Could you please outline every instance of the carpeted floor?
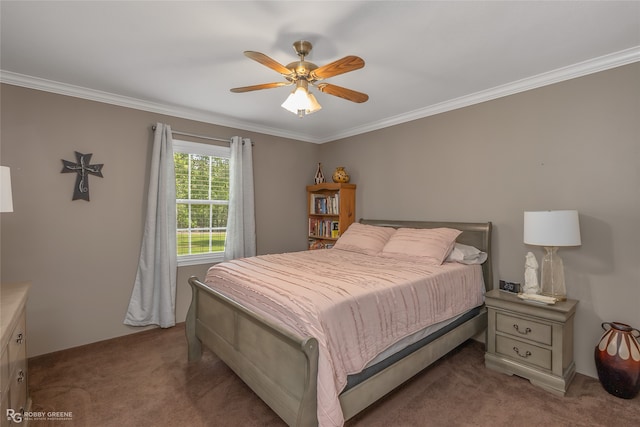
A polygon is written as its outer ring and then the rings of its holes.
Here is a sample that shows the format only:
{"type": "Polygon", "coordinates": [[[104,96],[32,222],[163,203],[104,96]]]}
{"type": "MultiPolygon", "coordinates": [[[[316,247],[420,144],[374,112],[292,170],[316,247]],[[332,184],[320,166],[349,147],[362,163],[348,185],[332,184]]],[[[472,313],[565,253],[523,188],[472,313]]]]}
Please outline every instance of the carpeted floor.
{"type": "MultiPolygon", "coordinates": [[[[119,426],[217,426],[284,426],[283,422],[215,356],[207,351],[199,362],[188,364],[184,324],[168,329],[157,329],[29,359],[29,383],[33,411],[52,412],[72,412],[67,420],[46,419],[31,421],[30,426],[94,427],[119,426]]],[[[640,395],[631,400],[617,398],[607,393],[596,379],[577,374],[565,398],[557,397],[534,386],[522,378],[508,376],[485,369],[483,358],[483,344],[469,341],[347,423],[346,427],[431,426],[604,426],[627,427],[640,425],[640,395]]]]}

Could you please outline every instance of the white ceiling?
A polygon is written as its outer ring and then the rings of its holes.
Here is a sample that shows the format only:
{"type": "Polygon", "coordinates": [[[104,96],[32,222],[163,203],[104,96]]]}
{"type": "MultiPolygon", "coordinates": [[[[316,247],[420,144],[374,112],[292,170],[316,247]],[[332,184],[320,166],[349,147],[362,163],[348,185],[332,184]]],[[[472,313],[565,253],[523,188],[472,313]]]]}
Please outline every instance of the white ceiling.
{"type": "Polygon", "coordinates": [[[440,1],[207,1],[191,2],[145,1],[78,2],[1,1],[0,81],[9,83],[305,141],[320,143],[350,136],[640,60],[640,2],[584,1],[440,1]],[[323,110],[301,119],[280,107],[292,88],[287,87],[235,94],[229,88],[284,80],[278,73],[242,55],[245,50],[259,51],[285,65],[297,59],[291,43],[302,38],[313,42],[313,50],[306,59],[320,66],[348,55],[358,55],[366,62],[365,68],[325,80],[334,84],[369,94],[370,100],[361,105],[315,91],[323,110]]]}

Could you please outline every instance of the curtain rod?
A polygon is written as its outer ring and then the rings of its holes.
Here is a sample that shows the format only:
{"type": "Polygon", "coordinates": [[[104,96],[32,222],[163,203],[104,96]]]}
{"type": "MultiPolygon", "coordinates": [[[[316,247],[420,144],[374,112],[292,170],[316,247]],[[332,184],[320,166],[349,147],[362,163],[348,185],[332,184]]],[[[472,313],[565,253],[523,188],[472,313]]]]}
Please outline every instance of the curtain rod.
{"type": "MultiPolygon", "coordinates": [[[[172,134],[193,137],[201,139],[217,141],[222,142],[231,143],[231,139],[225,139],[206,136],[199,135],[190,133],[173,130],[172,129],[172,134]]],[[[156,130],[156,126],[154,125],[153,124],[152,129],[154,131],[156,130]]]]}

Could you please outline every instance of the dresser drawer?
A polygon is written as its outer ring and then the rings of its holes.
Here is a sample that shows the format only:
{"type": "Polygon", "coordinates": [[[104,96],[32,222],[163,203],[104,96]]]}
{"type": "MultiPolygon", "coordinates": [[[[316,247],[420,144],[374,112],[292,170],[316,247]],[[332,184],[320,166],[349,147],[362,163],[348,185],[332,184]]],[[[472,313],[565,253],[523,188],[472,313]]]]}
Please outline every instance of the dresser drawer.
{"type": "MultiPolygon", "coordinates": [[[[10,419],[6,416],[7,412],[7,408],[8,410],[10,406],[9,403],[9,396],[8,392],[2,394],[1,399],[1,404],[0,409],[2,416],[0,416],[0,427],[6,427],[11,425],[10,423],[10,419]]],[[[6,381],[6,376],[5,379],[6,381]]]]}
{"type": "Polygon", "coordinates": [[[527,364],[541,368],[551,370],[552,368],[552,354],[551,350],[547,349],[522,341],[510,338],[505,336],[497,335],[496,338],[496,352],[524,364],[527,364]]]}
{"type": "Polygon", "coordinates": [[[23,359],[16,364],[16,369],[11,378],[12,382],[10,385],[10,407],[17,411],[23,411],[27,410],[27,360],[23,359]]]}
{"type": "Polygon", "coordinates": [[[17,323],[12,333],[8,343],[9,361],[10,365],[9,370],[10,375],[17,371],[17,364],[26,358],[26,339],[25,332],[26,326],[25,313],[23,309],[20,315],[17,323]]]}
{"type": "Polygon", "coordinates": [[[528,319],[521,318],[498,312],[496,316],[496,330],[500,332],[524,339],[547,345],[552,345],[552,330],[551,325],[533,321],[528,319]]]}
{"type": "Polygon", "coordinates": [[[2,353],[0,357],[0,396],[4,395],[7,391],[9,387],[8,379],[9,377],[9,369],[10,365],[9,358],[8,346],[2,349],[2,353]]]}
{"type": "Polygon", "coordinates": [[[7,419],[7,413],[9,409],[18,412],[29,411],[30,403],[28,388],[28,366],[26,346],[26,312],[25,308],[28,297],[29,283],[1,284],[2,298],[0,302],[0,329],[2,338],[1,361],[0,368],[2,391],[1,399],[2,405],[0,412],[0,427],[19,424],[20,421],[12,422],[11,418],[7,419]]]}

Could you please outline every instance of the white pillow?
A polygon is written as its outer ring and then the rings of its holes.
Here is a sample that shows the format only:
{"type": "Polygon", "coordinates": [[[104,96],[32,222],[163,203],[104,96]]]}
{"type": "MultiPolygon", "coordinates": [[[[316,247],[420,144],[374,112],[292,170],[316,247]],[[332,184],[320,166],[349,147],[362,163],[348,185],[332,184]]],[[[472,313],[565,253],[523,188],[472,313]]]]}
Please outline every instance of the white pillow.
{"type": "Polygon", "coordinates": [[[407,259],[411,259],[433,265],[441,265],[445,260],[453,248],[457,237],[463,232],[459,230],[448,228],[418,229],[406,228],[400,228],[390,238],[382,250],[381,256],[392,258],[407,259]]]}
{"type": "Polygon", "coordinates": [[[397,230],[391,227],[374,226],[353,222],[348,228],[339,238],[333,247],[334,249],[338,249],[361,253],[369,255],[376,255],[380,253],[389,239],[397,230]]]}
{"type": "Polygon", "coordinates": [[[457,262],[465,264],[480,264],[484,263],[487,259],[488,255],[484,252],[472,246],[462,244],[458,243],[455,243],[454,247],[449,255],[446,260],[448,262],[457,262]]]}

